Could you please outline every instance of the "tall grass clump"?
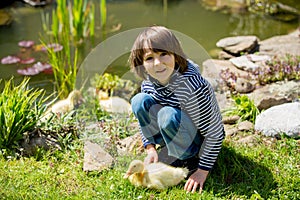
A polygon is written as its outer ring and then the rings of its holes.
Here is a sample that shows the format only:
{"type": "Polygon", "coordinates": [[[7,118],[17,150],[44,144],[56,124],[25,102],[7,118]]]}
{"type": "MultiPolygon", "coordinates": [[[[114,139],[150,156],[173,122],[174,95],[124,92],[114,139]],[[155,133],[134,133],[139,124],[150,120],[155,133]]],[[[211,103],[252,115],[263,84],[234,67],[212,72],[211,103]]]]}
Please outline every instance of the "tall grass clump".
{"type": "Polygon", "coordinates": [[[1,92],[0,99],[0,149],[5,149],[12,150],[18,148],[18,142],[23,138],[23,134],[28,131],[33,131],[36,127],[38,121],[41,116],[46,108],[44,104],[46,100],[43,98],[45,94],[43,90],[39,89],[30,89],[28,86],[29,78],[25,78],[19,85],[15,86],[12,78],[4,83],[4,87],[1,92]]]}

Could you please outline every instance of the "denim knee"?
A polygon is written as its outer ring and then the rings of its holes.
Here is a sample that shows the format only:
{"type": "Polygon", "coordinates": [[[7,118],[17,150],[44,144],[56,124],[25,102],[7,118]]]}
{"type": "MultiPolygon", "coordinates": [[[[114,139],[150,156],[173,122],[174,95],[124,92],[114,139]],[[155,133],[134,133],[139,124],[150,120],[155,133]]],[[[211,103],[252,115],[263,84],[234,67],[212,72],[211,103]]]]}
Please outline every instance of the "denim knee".
{"type": "Polygon", "coordinates": [[[170,107],[166,106],[168,107],[162,107],[158,113],[158,124],[160,128],[160,129],[164,130],[168,130],[172,129],[175,131],[177,131],[179,127],[180,123],[181,114],[180,110],[170,107]]]}
{"type": "Polygon", "coordinates": [[[135,95],[131,100],[131,104],[133,113],[135,114],[139,111],[144,107],[145,103],[148,99],[152,99],[153,98],[149,95],[144,93],[139,93],[135,95]]]}

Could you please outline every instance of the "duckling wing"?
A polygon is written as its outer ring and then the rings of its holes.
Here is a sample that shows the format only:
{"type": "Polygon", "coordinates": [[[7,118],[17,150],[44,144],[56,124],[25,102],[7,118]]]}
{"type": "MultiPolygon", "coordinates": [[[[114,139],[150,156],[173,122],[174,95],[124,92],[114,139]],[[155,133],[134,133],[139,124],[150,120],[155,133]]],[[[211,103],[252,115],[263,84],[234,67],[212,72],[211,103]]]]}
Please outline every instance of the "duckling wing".
{"type": "Polygon", "coordinates": [[[149,174],[146,169],[144,172],[143,182],[142,183],[143,186],[148,188],[161,190],[166,188],[163,183],[162,183],[160,179],[154,177],[152,176],[151,178],[151,174],[149,177],[149,174]]]}
{"type": "Polygon", "coordinates": [[[188,170],[185,168],[176,168],[166,164],[158,162],[159,163],[152,163],[146,166],[146,169],[148,172],[149,179],[152,184],[159,186],[159,188],[165,188],[169,186],[173,186],[178,184],[179,183],[187,176],[188,170]]]}

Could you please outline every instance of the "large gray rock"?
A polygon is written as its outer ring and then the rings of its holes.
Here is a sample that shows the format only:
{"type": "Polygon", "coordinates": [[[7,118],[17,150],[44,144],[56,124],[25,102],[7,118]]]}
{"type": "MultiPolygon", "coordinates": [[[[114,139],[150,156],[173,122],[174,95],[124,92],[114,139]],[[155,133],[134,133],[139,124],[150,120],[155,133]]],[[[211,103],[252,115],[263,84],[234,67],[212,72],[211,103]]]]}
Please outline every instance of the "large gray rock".
{"type": "Polygon", "coordinates": [[[290,81],[288,82],[281,82],[273,83],[257,89],[248,95],[250,99],[252,99],[259,110],[264,110],[270,108],[270,107],[282,104],[291,102],[296,99],[300,96],[300,82],[298,81],[290,81]]]}
{"type": "Polygon", "coordinates": [[[227,37],[220,40],[216,43],[216,46],[221,48],[230,53],[236,55],[242,53],[250,52],[254,51],[257,47],[259,39],[255,36],[238,36],[234,37],[227,37]]]}
{"type": "Polygon", "coordinates": [[[260,62],[263,62],[271,60],[271,57],[266,55],[248,54],[249,55],[245,55],[237,57],[236,57],[229,59],[237,68],[248,71],[253,71],[260,67],[263,64],[260,62]]]}
{"type": "Polygon", "coordinates": [[[266,110],[257,116],[255,124],[255,130],[258,131],[267,136],[277,136],[281,134],[285,134],[291,137],[300,137],[300,103],[298,102],[294,102],[292,103],[288,103],[276,106],[274,106],[266,110]]]}
{"type": "Polygon", "coordinates": [[[220,80],[220,74],[222,70],[230,69],[228,70],[240,76],[246,77],[248,74],[246,71],[236,68],[230,61],[226,60],[208,59],[202,63],[202,74],[206,79],[207,77],[215,79],[220,80]]]}
{"type": "Polygon", "coordinates": [[[261,54],[279,57],[283,57],[287,54],[294,55],[300,55],[300,39],[299,34],[300,34],[299,30],[297,30],[287,35],[285,35],[275,36],[265,40],[259,42],[259,51],[261,54]]]}

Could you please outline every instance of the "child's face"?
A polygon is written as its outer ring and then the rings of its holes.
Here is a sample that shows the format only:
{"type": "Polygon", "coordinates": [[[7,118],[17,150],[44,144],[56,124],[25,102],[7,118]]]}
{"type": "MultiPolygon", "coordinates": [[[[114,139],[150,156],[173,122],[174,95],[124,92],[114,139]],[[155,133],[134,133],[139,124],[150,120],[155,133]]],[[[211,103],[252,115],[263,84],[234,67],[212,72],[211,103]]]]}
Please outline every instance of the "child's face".
{"type": "Polygon", "coordinates": [[[146,71],[150,76],[159,81],[162,85],[166,85],[168,83],[175,66],[175,59],[173,54],[168,54],[164,52],[154,52],[150,50],[147,50],[144,55],[143,60],[143,67],[144,65],[146,71]]]}

